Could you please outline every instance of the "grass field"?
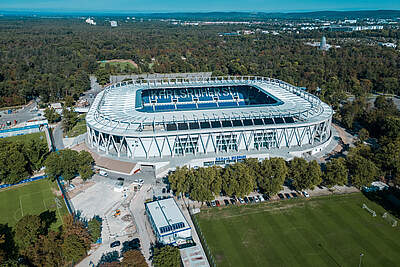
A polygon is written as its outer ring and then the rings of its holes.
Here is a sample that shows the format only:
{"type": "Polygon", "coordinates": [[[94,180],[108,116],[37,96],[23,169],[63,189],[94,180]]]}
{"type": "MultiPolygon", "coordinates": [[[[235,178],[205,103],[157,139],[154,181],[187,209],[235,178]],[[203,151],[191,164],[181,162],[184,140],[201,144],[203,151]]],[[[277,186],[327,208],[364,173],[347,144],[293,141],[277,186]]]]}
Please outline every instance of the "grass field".
{"type": "Polygon", "coordinates": [[[85,114],[83,114],[79,116],[79,119],[76,125],[69,131],[64,135],[67,136],[70,138],[78,136],[87,132],[86,122],[85,118],[85,114]]]}
{"type": "Polygon", "coordinates": [[[68,212],[62,198],[58,197],[58,202],[60,206],[58,208],[55,198],[56,198],[51,189],[56,187],[56,184],[47,179],[43,179],[38,181],[37,181],[21,185],[22,186],[15,186],[8,189],[4,189],[0,191],[0,223],[3,224],[8,223],[9,226],[14,226],[19,219],[24,215],[31,214],[38,215],[47,210],[54,211],[58,221],[51,225],[51,228],[55,229],[62,224],[62,216],[68,213],[68,212]]]}
{"type": "Polygon", "coordinates": [[[362,266],[399,266],[400,258],[400,226],[393,227],[381,217],[385,210],[376,204],[370,201],[361,194],[357,194],[320,197],[251,205],[237,207],[217,208],[207,209],[196,215],[202,232],[216,262],[217,266],[358,266],[360,258],[360,253],[363,253],[362,266]],[[374,217],[362,207],[363,202],[376,211],[378,216],[374,217]]]}
{"type": "Polygon", "coordinates": [[[21,141],[26,142],[32,139],[36,141],[44,140],[42,141],[47,142],[46,140],[45,133],[43,132],[36,132],[38,133],[34,133],[23,135],[21,135],[9,137],[4,138],[4,140],[10,141],[12,142],[17,141],[21,141]]]}

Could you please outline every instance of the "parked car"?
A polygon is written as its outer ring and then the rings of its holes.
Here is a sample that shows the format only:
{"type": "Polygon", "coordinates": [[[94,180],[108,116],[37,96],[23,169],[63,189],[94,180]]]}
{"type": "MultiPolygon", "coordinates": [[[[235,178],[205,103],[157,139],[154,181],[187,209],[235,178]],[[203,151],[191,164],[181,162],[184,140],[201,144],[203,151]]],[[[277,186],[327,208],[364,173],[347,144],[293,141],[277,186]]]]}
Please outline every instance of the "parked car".
{"type": "Polygon", "coordinates": [[[229,200],[225,199],[224,199],[224,202],[227,207],[230,203],[229,202],[229,200]]]}
{"type": "Polygon", "coordinates": [[[260,201],[258,197],[259,196],[255,196],[254,199],[256,203],[259,203],[260,201]]]}
{"type": "Polygon", "coordinates": [[[245,203],[244,199],[240,198],[238,198],[239,202],[242,204],[244,204],[245,203]]]}
{"type": "Polygon", "coordinates": [[[108,176],[108,173],[106,171],[100,170],[99,173],[99,175],[106,177],[108,176]]]}
{"type": "Polygon", "coordinates": [[[303,191],[302,194],[307,198],[311,197],[310,196],[306,191],[303,191]]]}
{"type": "Polygon", "coordinates": [[[211,205],[211,203],[207,201],[206,202],[207,207],[210,207],[211,205]]]}
{"type": "Polygon", "coordinates": [[[266,194],[262,197],[266,200],[265,201],[271,200],[270,199],[269,195],[266,194]]]}
{"type": "Polygon", "coordinates": [[[297,193],[293,192],[291,193],[294,198],[297,198],[298,197],[297,193]]]}
{"type": "Polygon", "coordinates": [[[245,203],[249,203],[249,199],[246,197],[244,197],[244,201],[245,203]]]}
{"type": "Polygon", "coordinates": [[[211,202],[211,206],[214,207],[216,206],[216,203],[213,199],[211,202]]]}
{"type": "Polygon", "coordinates": [[[121,245],[121,242],[117,240],[118,241],[115,241],[110,244],[110,248],[112,248],[117,247],[121,245]]]}
{"type": "Polygon", "coordinates": [[[162,191],[163,194],[166,193],[166,188],[163,188],[162,191]]]}
{"type": "Polygon", "coordinates": [[[236,204],[236,200],[233,198],[231,198],[230,201],[232,205],[235,205],[236,204]]]}
{"type": "Polygon", "coordinates": [[[253,197],[248,197],[248,198],[251,203],[255,203],[255,201],[253,197]]]}
{"type": "Polygon", "coordinates": [[[288,193],[283,194],[285,195],[287,199],[290,199],[291,197],[292,196],[288,193]]]}
{"type": "Polygon", "coordinates": [[[258,195],[258,197],[260,201],[260,202],[264,202],[265,200],[263,196],[262,195],[258,195]]]}
{"type": "Polygon", "coordinates": [[[217,207],[220,207],[220,204],[219,200],[216,200],[215,202],[217,207]]]}
{"type": "Polygon", "coordinates": [[[284,195],[280,193],[279,192],[278,196],[280,199],[284,199],[284,195]]]}

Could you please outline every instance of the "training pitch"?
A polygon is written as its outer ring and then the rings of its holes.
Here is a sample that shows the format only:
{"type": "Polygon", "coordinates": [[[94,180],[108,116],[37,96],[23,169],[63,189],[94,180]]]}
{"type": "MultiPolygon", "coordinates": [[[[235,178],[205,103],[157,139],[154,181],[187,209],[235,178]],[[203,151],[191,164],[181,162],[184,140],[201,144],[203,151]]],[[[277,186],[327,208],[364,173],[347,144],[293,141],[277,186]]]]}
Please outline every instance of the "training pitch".
{"type": "Polygon", "coordinates": [[[43,179],[41,180],[16,186],[6,189],[0,191],[0,223],[3,224],[8,223],[9,226],[14,226],[21,217],[28,214],[38,215],[47,210],[54,211],[58,221],[51,226],[54,229],[62,224],[62,216],[68,213],[68,212],[61,196],[57,198],[52,192],[52,188],[56,188],[56,184],[47,179],[43,179]]]}
{"type": "Polygon", "coordinates": [[[217,266],[359,266],[360,256],[362,252],[361,266],[396,266],[400,261],[400,226],[394,227],[382,218],[383,208],[370,201],[360,193],[355,194],[318,197],[309,199],[305,198],[235,207],[205,209],[196,216],[203,234],[210,249],[217,266]],[[377,216],[373,217],[368,211],[362,208],[363,202],[376,212],[377,216]]]}

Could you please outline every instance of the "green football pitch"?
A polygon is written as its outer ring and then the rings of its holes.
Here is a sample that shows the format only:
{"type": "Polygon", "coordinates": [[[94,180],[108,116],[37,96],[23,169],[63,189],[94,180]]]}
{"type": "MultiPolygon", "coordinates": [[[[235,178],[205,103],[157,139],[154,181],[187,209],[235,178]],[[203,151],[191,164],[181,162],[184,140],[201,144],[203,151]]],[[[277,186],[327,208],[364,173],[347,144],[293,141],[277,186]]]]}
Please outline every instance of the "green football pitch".
{"type": "Polygon", "coordinates": [[[9,226],[14,226],[21,217],[28,214],[37,215],[47,210],[54,211],[58,221],[54,223],[50,226],[54,229],[62,224],[62,217],[68,212],[62,198],[54,195],[51,188],[56,188],[56,184],[47,179],[43,179],[41,180],[21,185],[12,187],[8,189],[4,189],[0,191],[0,223],[4,224],[8,223],[9,226]]]}
{"type": "Polygon", "coordinates": [[[217,266],[359,266],[361,253],[362,253],[361,266],[399,266],[400,258],[400,226],[392,227],[390,223],[381,217],[385,211],[382,207],[370,201],[360,193],[355,194],[327,196],[307,199],[303,198],[283,201],[231,207],[204,209],[196,217],[200,228],[217,266]],[[375,218],[368,211],[362,208],[363,203],[376,212],[375,218]]]}

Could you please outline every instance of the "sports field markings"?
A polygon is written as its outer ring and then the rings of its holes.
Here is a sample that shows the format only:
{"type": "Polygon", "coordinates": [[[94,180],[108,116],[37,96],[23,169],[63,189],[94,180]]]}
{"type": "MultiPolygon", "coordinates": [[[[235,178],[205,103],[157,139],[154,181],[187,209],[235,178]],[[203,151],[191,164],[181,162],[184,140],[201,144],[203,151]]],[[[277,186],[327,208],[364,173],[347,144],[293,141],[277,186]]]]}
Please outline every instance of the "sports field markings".
{"type": "Polygon", "coordinates": [[[21,198],[21,194],[19,197],[20,203],[20,207],[22,215],[22,218],[24,216],[23,213],[22,203],[21,198]]]}

